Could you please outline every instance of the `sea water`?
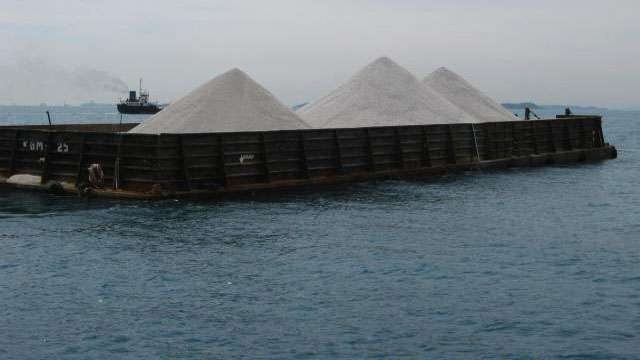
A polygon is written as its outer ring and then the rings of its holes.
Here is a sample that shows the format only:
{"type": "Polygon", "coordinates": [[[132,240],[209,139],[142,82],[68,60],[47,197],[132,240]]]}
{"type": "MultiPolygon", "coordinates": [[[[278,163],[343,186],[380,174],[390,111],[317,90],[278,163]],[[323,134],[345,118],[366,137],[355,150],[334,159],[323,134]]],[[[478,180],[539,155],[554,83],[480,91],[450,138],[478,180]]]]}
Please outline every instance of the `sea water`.
{"type": "MultiPolygon", "coordinates": [[[[619,159],[598,163],[468,173],[425,181],[382,181],[219,202],[164,201],[160,202],[92,200],[15,191],[0,191],[0,359],[313,358],[587,358],[591,359],[638,358],[640,352],[640,112],[607,111],[604,123],[606,140],[619,147],[619,159]]],[[[118,116],[110,107],[72,116],[53,115],[58,122],[119,121],[118,116]]],[[[23,113],[8,119],[0,112],[0,121],[43,122],[23,113]]],[[[39,107],[31,113],[41,116],[39,107]]]]}

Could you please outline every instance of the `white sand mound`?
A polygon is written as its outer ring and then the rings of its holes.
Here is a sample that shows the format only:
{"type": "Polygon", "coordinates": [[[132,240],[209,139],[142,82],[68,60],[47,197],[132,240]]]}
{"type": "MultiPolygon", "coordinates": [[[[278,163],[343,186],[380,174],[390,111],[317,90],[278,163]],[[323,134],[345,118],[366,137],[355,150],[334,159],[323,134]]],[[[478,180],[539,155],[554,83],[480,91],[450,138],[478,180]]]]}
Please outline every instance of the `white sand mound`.
{"type": "Polygon", "coordinates": [[[173,133],[226,132],[284,130],[310,128],[298,116],[280,102],[268,91],[240,70],[234,69],[223,74],[206,83],[131,130],[130,133],[144,133],[148,134],[173,133]]]}
{"type": "Polygon", "coordinates": [[[456,105],[481,122],[514,121],[519,119],[501,105],[473,86],[463,78],[457,74],[443,67],[435,71],[424,79],[424,84],[439,93],[452,103],[456,105]]]}
{"type": "Polygon", "coordinates": [[[361,127],[454,123],[475,121],[470,116],[437,93],[425,86],[408,71],[391,60],[383,57],[370,64],[360,71],[345,84],[319,100],[303,107],[297,111],[301,118],[314,127],[322,128],[361,127]]]}
{"type": "Polygon", "coordinates": [[[28,186],[37,186],[41,185],[41,176],[32,175],[28,174],[17,174],[10,177],[6,180],[6,183],[17,185],[28,186]]]}

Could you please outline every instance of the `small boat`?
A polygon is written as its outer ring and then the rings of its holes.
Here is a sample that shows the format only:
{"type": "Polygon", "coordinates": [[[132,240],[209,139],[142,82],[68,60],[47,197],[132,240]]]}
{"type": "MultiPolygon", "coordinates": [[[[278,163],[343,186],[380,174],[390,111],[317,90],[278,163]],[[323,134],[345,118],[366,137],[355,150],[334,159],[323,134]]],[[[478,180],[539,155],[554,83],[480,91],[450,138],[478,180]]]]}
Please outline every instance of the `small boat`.
{"type": "Polygon", "coordinates": [[[155,114],[162,110],[162,106],[161,106],[156,103],[149,101],[149,95],[148,91],[142,88],[142,79],[140,79],[139,94],[138,98],[135,90],[129,92],[129,98],[121,100],[117,107],[118,111],[122,114],[155,114]]]}

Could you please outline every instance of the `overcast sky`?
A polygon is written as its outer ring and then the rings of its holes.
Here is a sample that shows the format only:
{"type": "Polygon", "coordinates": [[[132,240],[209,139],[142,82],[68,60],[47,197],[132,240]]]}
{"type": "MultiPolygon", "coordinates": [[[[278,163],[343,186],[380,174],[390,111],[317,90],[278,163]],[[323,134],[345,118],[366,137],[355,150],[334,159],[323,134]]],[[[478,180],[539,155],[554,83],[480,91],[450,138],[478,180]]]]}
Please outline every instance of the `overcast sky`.
{"type": "MultiPolygon", "coordinates": [[[[606,106],[616,108],[640,108],[640,20],[640,0],[607,1],[429,0],[274,0],[268,1],[164,0],[0,0],[0,86],[0,103],[28,103],[74,101],[78,95],[69,95],[71,84],[52,92],[33,88],[53,88],[59,77],[73,77],[72,84],[109,73],[136,88],[139,76],[144,78],[153,98],[166,102],[185,94],[198,85],[231,68],[241,68],[289,105],[309,101],[325,94],[346,80],[356,71],[379,56],[389,56],[421,78],[442,65],[456,71],[499,101],[525,101],[606,106]],[[57,74],[42,86],[37,81],[48,73],[57,74]]],[[[91,94],[91,88],[86,86],[87,100],[108,100],[120,94],[91,94]]],[[[117,80],[101,79],[111,85],[117,80]]]]}

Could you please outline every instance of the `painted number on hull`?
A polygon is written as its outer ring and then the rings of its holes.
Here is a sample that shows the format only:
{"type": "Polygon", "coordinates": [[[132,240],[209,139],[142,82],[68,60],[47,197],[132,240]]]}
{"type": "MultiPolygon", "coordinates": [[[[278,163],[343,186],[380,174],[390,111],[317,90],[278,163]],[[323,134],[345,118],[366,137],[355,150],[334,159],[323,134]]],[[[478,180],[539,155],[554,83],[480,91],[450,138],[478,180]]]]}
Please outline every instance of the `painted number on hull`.
{"type": "Polygon", "coordinates": [[[46,145],[41,141],[29,140],[25,140],[23,141],[22,142],[22,148],[29,151],[36,152],[41,152],[45,150],[46,149],[46,145]]]}
{"type": "Polygon", "coordinates": [[[255,156],[254,154],[241,154],[239,158],[240,165],[245,163],[245,161],[250,161],[254,160],[255,156]]]}
{"type": "Polygon", "coordinates": [[[65,153],[69,152],[69,148],[68,144],[67,144],[63,142],[58,142],[57,147],[57,152],[60,153],[65,153]]]}
{"type": "MultiPolygon", "coordinates": [[[[43,152],[47,149],[47,145],[45,142],[36,140],[22,140],[22,149],[32,152],[43,152]]],[[[64,142],[58,142],[56,145],[56,151],[59,153],[65,153],[69,152],[69,145],[64,142]]]]}

